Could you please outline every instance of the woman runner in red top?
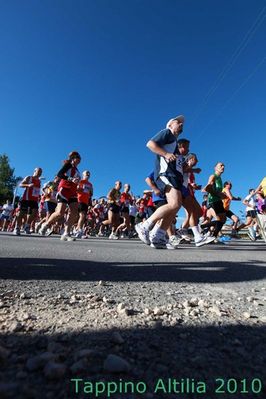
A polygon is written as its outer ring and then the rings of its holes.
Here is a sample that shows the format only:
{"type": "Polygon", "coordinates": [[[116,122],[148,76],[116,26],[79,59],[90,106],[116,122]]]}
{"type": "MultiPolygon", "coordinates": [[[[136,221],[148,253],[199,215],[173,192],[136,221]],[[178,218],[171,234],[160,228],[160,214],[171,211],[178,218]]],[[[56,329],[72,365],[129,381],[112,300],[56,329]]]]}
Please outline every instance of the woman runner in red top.
{"type": "Polygon", "coordinates": [[[83,228],[86,218],[88,210],[89,205],[91,205],[91,199],[93,195],[93,187],[90,181],[89,180],[90,176],[90,172],[87,170],[85,170],[82,175],[82,179],[79,183],[77,193],[78,191],[78,204],[79,218],[77,227],[77,231],[75,235],[76,238],[82,238],[83,232],[83,228]]]}
{"type": "Polygon", "coordinates": [[[30,234],[30,225],[32,221],[36,218],[38,211],[38,204],[40,197],[40,189],[41,185],[40,181],[40,177],[42,174],[42,168],[36,167],[33,174],[34,175],[25,177],[20,184],[20,187],[25,188],[23,195],[20,201],[20,209],[17,218],[16,226],[14,230],[13,234],[20,235],[20,231],[22,222],[22,219],[26,217],[26,222],[24,226],[24,230],[26,234],[30,234]]]}
{"type": "Polygon", "coordinates": [[[125,183],[124,188],[124,192],[122,192],[120,199],[120,208],[121,216],[123,219],[123,223],[120,224],[117,228],[115,232],[116,235],[119,235],[120,231],[122,231],[126,230],[129,238],[130,238],[130,224],[129,209],[129,205],[132,204],[132,197],[130,193],[129,194],[130,189],[130,185],[125,183]]]}
{"type": "Polygon", "coordinates": [[[51,234],[52,230],[50,227],[54,223],[60,218],[64,216],[67,206],[69,207],[69,212],[65,226],[64,234],[60,237],[62,241],[74,241],[75,237],[71,237],[71,230],[73,226],[77,220],[78,216],[77,187],[81,177],[77,167],[81,160],[79,153],[74,151],[69,154],[68,160],[64,161],[64,165],[56,175],[61,179],[59,183],[57,197],[57,206],[55,211],[50,217],[47,222],[43,224],[40,230],[40,235],[47,235],[51,234]]]}

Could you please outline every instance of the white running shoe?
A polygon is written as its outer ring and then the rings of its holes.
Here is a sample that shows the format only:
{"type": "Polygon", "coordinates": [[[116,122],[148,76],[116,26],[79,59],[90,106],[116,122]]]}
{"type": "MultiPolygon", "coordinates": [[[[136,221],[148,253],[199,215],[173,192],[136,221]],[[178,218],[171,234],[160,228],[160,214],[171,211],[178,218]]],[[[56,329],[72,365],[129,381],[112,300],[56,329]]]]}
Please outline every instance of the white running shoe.
{"type": "Polygon", "coordinates": [[[52,226],[51,228],[47,227],[49,228],[46,230],[45,236],[47,237],[51,235],[52,235],[53,231],[53,230],[52,226]]]}
{"type": "Polygon", "coordinates": [[[175,249],[177,249],[181,241],[181,239],[174,235],[169,237],[169,242],[168,242],[170,245],[171,246],[175,249]]]}
{"type": "Polygon", "coordinates": [[[20,229],[19,228],[15,228],[13,231],[13,235],[20,236],[20,229]]]}
{"type": "Polygon", "coordinates": [[[251,241],[256,241],[256,235],[253,229],[252,228],[248,228],[248,233],[247,233],[251,241]]]}
{"type": "Polygon", "coordinates": [[[119,239],[118,235],[114,234],[116,233],[112,233],[109,235],[109,239],[118,240],[119,239]]]}
{"type": "Polygon", "coordinates": [[[150,245],[152,248],[159,249],[167,249],[167,242],[165,236],[166,235],[153,235],[155,236],[150,236],[150,245]]]}
{"type": "Polygon", "coordinates": [[[76,238],[66,234],[62,234],[64,235],[61,235],[60,240],[63,241],[67,241],[71,242],[76,241],[76,238]]]}
{"type": "Polygon", "coordinates": [[[39,221],[37,224],[36,222],[35,229],[35,233],[38,234],[40,229],[42,225],[41,221],[40,223],[39,221]]]}
{"type": "Polygon", "coordinates": [[[195,242],[196,247],[200,247],[201,246],[206,245],[214,241],[215,241],[216,237],[212,236],[210,236],[204,235],[200,240],[196,241],[195,242]]]}
{"type": "Polygon", "coordinates": [[[149,235],[150,231],[144,227],[142,222],[135,225],[135,229],[138,235],[139,239],[147,245],[150,245],[150,239],[149,235]]]}
{"type": "Polygon", "coordinates": [[[42,224],[42,225],[39,230],[39,234],[45,236],[48,229],[48,226],[46,224],[42,224]]]}
{"type": "Polygon", "coordinates": [[[82,230],[80,230],[75,233],[75,237],[81,239],[83,235],[83,234],[82,230]]]}
{"type": "Polygon", "coordinates": [[[98,237],[104,237],[104,234],[102,232],[97,232],[99,233],[95,235],[98,237]]]}
{"type": "Polygon", "coordinates": [[[181,229],[180,228],[178,232],[179,234],[185,241],[190,243],[192,240],[190,236],[188,235],[187,230],[181,229]]]}

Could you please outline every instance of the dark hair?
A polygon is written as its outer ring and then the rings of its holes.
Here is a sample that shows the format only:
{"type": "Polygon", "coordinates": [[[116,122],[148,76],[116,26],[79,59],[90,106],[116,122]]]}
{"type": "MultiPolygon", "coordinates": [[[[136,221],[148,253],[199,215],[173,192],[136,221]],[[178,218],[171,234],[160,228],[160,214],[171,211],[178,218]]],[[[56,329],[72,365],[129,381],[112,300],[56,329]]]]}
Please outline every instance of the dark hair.
{"type": "Polygon", "coordinates": [[[232,185],[232,183],[230,182],[226,182],[228,181],[224,182],[224,187],[229,184],[232,185]]]}
{"type": "Polygon", "coordinates": [[[182,138],[181,140],[180,138],[177,142],[178,147],[180,147],[186,144],[188,145],[190,142],[188,139],[182,138]]]}
{"type": "Polygon", "coordinates": [[[76,151],[73,151],[69,153],[68,158],[68,159],[63,161],[64,164],[69,163],[71,163],[72,160],[76,158],[81,159],[81,158],[80,154],[76,151]]]}

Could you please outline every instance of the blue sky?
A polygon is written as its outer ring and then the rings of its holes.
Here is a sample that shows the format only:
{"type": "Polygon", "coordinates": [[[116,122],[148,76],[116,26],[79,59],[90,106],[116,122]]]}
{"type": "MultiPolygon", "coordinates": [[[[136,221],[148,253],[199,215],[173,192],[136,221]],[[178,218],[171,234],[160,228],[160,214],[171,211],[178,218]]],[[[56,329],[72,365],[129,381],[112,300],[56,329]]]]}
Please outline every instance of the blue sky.
{"type": "MultiPolygon", "coordinates": [[[[202,172],[197,181],[205,185],[216,161],[224,162],[226,167],[223,179],[232,181],[235,195],[245,196],[249,188],[257,185],[266,173],[265,149],[266,111],[266,8],[265,1],[161,0],[124,1],[120,0],[42,0],[8,1],[0,0],[0,118],[1,152],[8,155],[17,175],[29,175],[36,166],[41,166],[48,180],[59,170],[62,161],[71,150],[78,150],[82,156],[81,171],[89,168],[96,196],[105,195],[116,179],[131,183],[133,193],[140,194],[146,187],[144,180],[153,167],[154,156],[145,146],[147,140],[164,127],[169,118],[182,113],[187,117],[183,137],[191,139],[191,151],[198,153],[202,172]]],[[[232,207],[237,211],[245,208],[237,203],[232,207]]]]}

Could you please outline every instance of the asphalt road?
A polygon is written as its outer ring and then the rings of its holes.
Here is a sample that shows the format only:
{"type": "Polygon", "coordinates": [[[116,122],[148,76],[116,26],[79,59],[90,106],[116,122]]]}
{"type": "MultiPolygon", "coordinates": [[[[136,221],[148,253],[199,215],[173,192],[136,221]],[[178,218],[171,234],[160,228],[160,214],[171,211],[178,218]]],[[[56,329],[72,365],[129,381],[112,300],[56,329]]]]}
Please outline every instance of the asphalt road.
{"type": "MultiPolygon", "coordinates": [[[[111,241],[103,238],[94,238],[72,242],[61,242],[58,237],[22,236],[18,237],[5,233],[0,233],[0,396],[5,398],[36,399],[96,398],[95,394],[87,395],[83,392],[75,393],[71,378],[81,378],[91,381],[118,381],[120,377],[125,380],[146,381],[148,388],[146,395],[127,394],[122,390],[110,397],[114,399],[153,398],[205,398],[238,399],[242,397],[239,386],[235,393],[216,394],[216,378],[235,379],[241,384],[246,378],[250,395],[244,397],[265,398],[265,373],[266,351],[265,341],[266,269],[266,244],[262,241],[234,240],[224,245],[213,245],[197,248],[192,245],[182,245],[176,250],[156,250],[144,245],[137,239],[111,241]],[[206,395],[191,392],[187,394],[165,393],[155,393],[152,389],[158,378],[192,378],[207,384],[206,395]],[[125,370],[115,374],[106,367],[106,361],[110,354],[115,354],[128,362],[125,370]],[[262,390],[257,394],[251,391],[251,383],[256,378],[262,381],[262,390]],[[121,333],[122,339],[114,339],[112,333],[121,333]]],[[[97,397],[104,399],[108,396],[104,394],[97,397]]]]}
{"type": "Polygon", "coordinates": [[[153,249],[143,244],[138,239],[128,240],[110,240],[103,238],[94,238],[72,242],[61,242],[57,236],[47,237],[42,237],[35,235],[28,236],[24,235],[17,237],[7,233],[0,233],[0,246],[1,278],[18,280],[37,279],[71,280],[82,281],[86,280],[131,281],[202,282],[212,282],[216,283],[261,280],[266,277],[266,244],[261,240],[254,243],[246,240],[234,240],[224,245],[213,244],[198,248],[192,244],[182,245],[176,250],[159,250],[153,249]]]}

